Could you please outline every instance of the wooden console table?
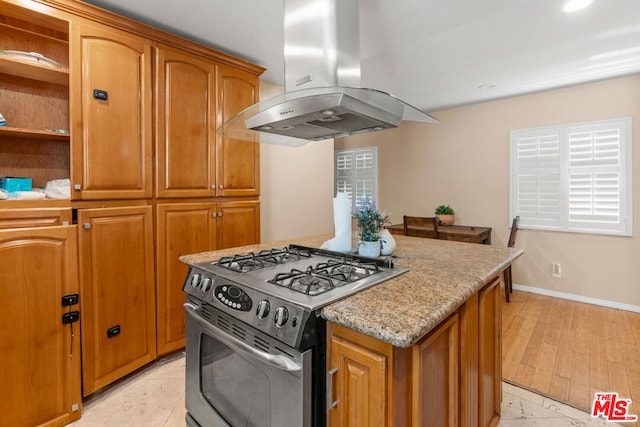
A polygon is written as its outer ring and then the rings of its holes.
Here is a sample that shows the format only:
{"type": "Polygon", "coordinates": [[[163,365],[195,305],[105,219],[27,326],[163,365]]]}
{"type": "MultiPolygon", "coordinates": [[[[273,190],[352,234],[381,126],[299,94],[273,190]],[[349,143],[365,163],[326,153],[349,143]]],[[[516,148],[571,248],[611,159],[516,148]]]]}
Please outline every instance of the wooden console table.
{"type": "MultiPolygon", "coordinates": [[[[438,231],[439,239],[446,240],[451,240],[472,243],[487,244],[491,244],[491,227],[452,225],[450,226],[439,226],[438,231]]],[[[404,228],[403,224],[396,224],[388,227],[389,231],[393,234],[400,235],[404,235],[404,228]]],[[[410,227],[416,236],[420,236],[422,227],[410,227]]],[[[430,229],[424,228],[425,233],[430,229]]]]}

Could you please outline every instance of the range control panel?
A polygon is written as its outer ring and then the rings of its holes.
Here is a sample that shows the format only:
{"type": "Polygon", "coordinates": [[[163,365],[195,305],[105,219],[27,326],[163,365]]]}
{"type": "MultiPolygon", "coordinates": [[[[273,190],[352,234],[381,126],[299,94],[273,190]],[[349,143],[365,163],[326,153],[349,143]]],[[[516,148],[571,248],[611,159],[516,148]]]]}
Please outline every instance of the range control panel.
{"type": "Polygon", "coordinates": [[[238,287],[230,285],[220,285],[215,288],[214,293],[214,297],[223,304],[233,309],[244,311],[251,311],[253,304],[248,294],[238,287]]]}
{"type": "Polygon", "coordinates": [[[196,268],[191,268],[183,287],[184,291],[200,300],[216,307],[244,322],[294,347],[299,344],[304,324],[311,314],[302,307],[283,301],[276,297],[235,283],[226,278],[210,274],[196,268]]]}

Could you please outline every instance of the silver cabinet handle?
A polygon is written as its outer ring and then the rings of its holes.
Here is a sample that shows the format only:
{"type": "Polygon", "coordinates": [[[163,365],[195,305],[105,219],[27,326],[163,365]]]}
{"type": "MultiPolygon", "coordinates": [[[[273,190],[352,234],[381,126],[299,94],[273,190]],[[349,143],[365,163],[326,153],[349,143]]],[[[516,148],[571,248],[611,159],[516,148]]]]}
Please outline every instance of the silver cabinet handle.
{"type": "Polygon", "coordinates": [[[223,188],[224,188],[222,184],[221,184],[217,187],[221,190],[223,190],[223,188]]]}
{"type": "Polygon", "coordinates": [[[328,409],[332,409],[336,408],[338,404],[338,400],[333,401],[333,379],[338,369],[337,368],[333,368],[328,372],[327,379],[327,397],[328,409]]]}
{"type": "Polygon", "coordinates": [[[299,365],[292,360],[284,356],[272,355],[258,350],[232,337],[214,325],[201,318],[197,313],[198,307],[188,302],[182,305],[187,314],[216,339],[226,345],[233,350],[251,357],[261,362],[281,370],[294,372],[302,370],[302,366],[299,365]]]}

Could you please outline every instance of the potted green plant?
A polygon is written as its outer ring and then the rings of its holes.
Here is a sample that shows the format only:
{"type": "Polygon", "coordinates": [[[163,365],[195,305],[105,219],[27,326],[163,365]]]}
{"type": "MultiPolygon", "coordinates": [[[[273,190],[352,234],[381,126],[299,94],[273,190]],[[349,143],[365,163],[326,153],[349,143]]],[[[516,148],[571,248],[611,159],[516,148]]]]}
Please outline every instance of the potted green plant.
{"type": "Polygon", "coordinates": [[[358,251],[360,255],[372,257],[376,257],[380,255],[380,234],[385,224],[389,223],[389,215],[381,211],[377,208],[374,200],[367,198],[361,206],[355,209],[353,216],[357,219],[357,225],[359,229],[359,233],[360,243],[358,247],[358,251]]]}
{"type": "Polygon", "coordinates": [[[438,220],[438,225],[442,225],[446,226],[454,224],[454,210],[448,205],[438,205],[435,210],[435,214],[438,220]]]}

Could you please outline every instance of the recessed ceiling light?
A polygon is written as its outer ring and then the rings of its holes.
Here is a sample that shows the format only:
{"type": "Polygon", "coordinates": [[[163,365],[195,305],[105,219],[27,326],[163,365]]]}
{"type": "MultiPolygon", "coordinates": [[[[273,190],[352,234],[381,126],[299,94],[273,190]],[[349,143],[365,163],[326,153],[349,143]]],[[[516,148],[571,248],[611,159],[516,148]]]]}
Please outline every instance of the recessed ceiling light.
{"type": "Polygon", "coordinates": [[[563,9],[564,11],[569,13],[578,11],[583,9],[587,7],[593,3],[593,0],[568,0],[565,4],[564,8],[563,9]]]}

